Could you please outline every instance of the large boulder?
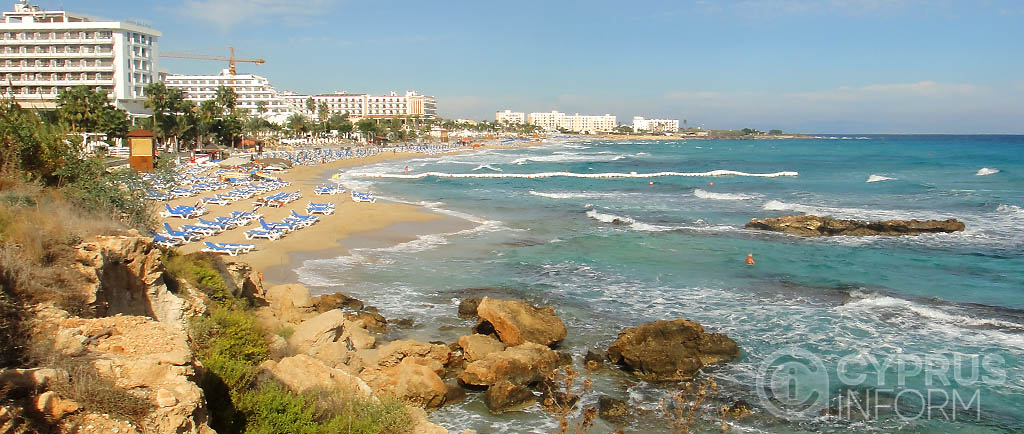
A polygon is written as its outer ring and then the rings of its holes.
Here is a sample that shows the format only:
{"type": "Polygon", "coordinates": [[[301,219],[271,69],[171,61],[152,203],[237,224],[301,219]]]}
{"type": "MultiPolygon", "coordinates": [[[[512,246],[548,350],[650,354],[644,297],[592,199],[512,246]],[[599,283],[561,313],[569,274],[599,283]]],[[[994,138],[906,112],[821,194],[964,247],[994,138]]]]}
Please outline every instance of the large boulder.
{"type": "Polygon", "coordinates": [[[313,298],[312,303],[317,312],[324,312],[335,309],[348,309],[354,311],[360,311],[365,307],[362,301],[341,293],[334,293],[321,295],[313,298]]]}
{"type": "Polygon", "coordinates": [[[468,362],[472,362],[486,358],[487,355],[504,351],[507,346],[490,335],[472,334],[474,335],[461,336],[456,343],[462,349],[464,358],[468,362]]]}
{"type": "Polygon", "coordinates": [[[484,296],[477,308],[477,315],[492,326],[501,341],[510,346],[516,346],[527,342],[531,342],[549,346],[560,341],[565,338],[567,333],[564,325],[551,307],[539,308],[521,301],[495,299],[484,296]]]}
{"type": "Polygon", "coordinates": [[[512,383],[506,380],[502,380],[488,387],[485,396],[485,402],[491,413],[498,414],[521,409],[534,403],[536,398],[532,391],[526,386],[512,383]]]}
{"type": "Polygon", "coordinates": [[[437,362],[442,366],[447,365],[452,359],[451,351],[447,346],[440,344],[434,344],[411,340],[396,340],[382,346],[378,349],[374,358],[375,364],[382,367],[388,367],[396,365],[406,358],[411,357],[419,357],[433,360],[437,362]]]}
{"type": "Polygon", "coordinates": [[[650,381],[689,380],[704,366],[726,362],[739,357],[739,348],[735,342],[723,334],[716,333],[710,334],[706,333],[701,325],[695,322],[681,319],[670,321],[657,321],[626,329],[620,333],[618,337],[608,348],[608,356],[611,361],[636,374],[650,381]]]}
{"type": "Polygon", "coordinates": [[[965,224],[956,219],[938,220],[894,220],[869,222],[854,220],[846,220],[808,215],[806,216],[789,216],[759,220],[753,219],[744,226],[748,229],[753,229],[780,232],[804,236],[875,236],[879,235],[892,236],[960,232],[965,230],[965,224]]]}
{"type": "Polygon", "coordinates": [[[315,353],[317,348],[333,342],[342,341],[354,349],[360,349],[371,348],[374,344],[374,338],[358,323],[349,321],[340,310],[332,310],[320,314],[306,321],[295,327],[294,331],[287,341],[296,352],[315,353]]]}
{"type": "Polygon", "coordinates": [[[543,379],[554,369],[558,366],[559,358],[557,353],[544,345],[528,342],[517,346],[507,348],[503,351],[488,354],[485,358],[470,363],[457,378],[462,384],[470,386],[489,386],[504,380],[520,385],[532,384],[543,379]]]}
{"type": "Polygon", "coordinates": [[[440,377],[438,369],[443,373],[443,368],[436,360],[419,357],[409,357],[404,359],[397,365],[381,370],[381,380],[373,385],[377,390],[390,394],[404,400],[411,405],[426,408],[437,408],[444,404],[448,391],[444,382],[440,377]]]}
{"type": "Polygon", "coordinates": [[[355,393],[366,398],[372,395],[372,390],[363,380],[342,370],[330,367],[313,357],[303,354],[299,354],[276,362],[269,359],[261,365],[261,376],[274,379],[296,393],[301,393],[312,390],[334,390],[344,393],[355,393]]]}
{"type": "Polygon", "coordinates": [[[287,285],[277,285],[267,289],[264,296],[271,309],[278,319],[287,323],[298,324],[305,320],[314,316],[316,312],[309,290],[303,284],[289,284],[287,285]]]}

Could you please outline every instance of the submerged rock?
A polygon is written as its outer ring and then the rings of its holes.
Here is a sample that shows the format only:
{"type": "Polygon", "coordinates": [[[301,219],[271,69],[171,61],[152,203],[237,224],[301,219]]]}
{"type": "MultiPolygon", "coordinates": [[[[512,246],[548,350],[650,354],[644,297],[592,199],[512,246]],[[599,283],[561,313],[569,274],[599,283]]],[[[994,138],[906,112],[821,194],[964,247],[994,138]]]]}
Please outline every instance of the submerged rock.
{"type": "Polygon", "coordinates": [[[631,410],[628,404],[622,400],[616,399],[606,395],[599,396],[598,407],[598,414],[601,419],[611,422],[616,423],[622,422],[625,418],[631,414],[631,410]]]}
{"type": "Polygon", "coordinates": [[[354,311],[360,311],[365,307],[362,301],[341,293],[334,293],[332,294],[326,294],[312,298],[312,305],[315,307],[316,311],[320,313],[335,309],[340,309],[344,308],[354,311]]]}
{"type": "Polygon", "coordinates": [[[459,304],[458,311],[459,316],[464,317],[475,317],[477,314],[477,309],[482,299],[482,298],[476,297],[463,299],[459,304]]]}
{"type": "Polygon", "coordinates": [[[690,380],[703,366],[726,362],[739,357],[739,349],[735,341],[720,333],[707,334],[699,323],[682,319],[670,321],[657,321],[626,329],[617,338],[608,349],[608,357],[613,362],[645,379],[653,381],[690,380]]]}
{"type": "Polygon", "coordinates": [[[526,386],[514,384],[505,379],[490,386],[485,393],[485,402],[488,408],[492,413],[497,414],[521,409],[534,403],[536,398],[532,391],[526,386]]]}
{"type": "Polygon", "coordinates": [[[477,308],[477,315],[492,326],[501,341],[506,344],[514,346],[527,342],[531,342],[549,346],[560,341],[566,337],[567,333],[564,325],[551,306],[539,308],[521,301],[493,299],[489,297],[484,297],[477,308]]]}
{"type": "Polygon", "coordinates": [[[748,229],[767,230],[805,236],[875,236],[879,235],[892,236],[960,232],[965,230],[965,224],[956,219],[940,220],[893,220],[869,222],[854,220],[846,220],[810,215],[806,216],[789,216],[759,220],[753,219],[744,226],[748,229]]]}

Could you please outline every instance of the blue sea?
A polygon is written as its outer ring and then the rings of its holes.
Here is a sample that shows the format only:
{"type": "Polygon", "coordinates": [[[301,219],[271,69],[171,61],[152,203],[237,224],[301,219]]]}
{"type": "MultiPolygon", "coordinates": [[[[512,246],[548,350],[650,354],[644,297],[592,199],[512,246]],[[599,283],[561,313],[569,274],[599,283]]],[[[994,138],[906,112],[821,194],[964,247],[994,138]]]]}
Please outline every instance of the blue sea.
{"type": "MultiPolygon", "coordinates": [[[[384,163],[340,173],[338,183],[392,200],[418,204],[474,222],[475,228],[446,234],[428,234],[401,245],[358,248],[341,257],[305,261],[297,271],[301,281],[319,291],[343,291],[380,308],[387,318],[413,318],[420,325],[393,336],[452,342],[474,323],[456,316],[459,299],[474,295],[513,297],[555,307],[570,333],[557,349],[573,354],[578,369],[588,348],[605,348],[625,328],[656,320],[688,318],[735,339],[743,352],[739,361],[704,369],[719,384],[719,393],[707,406],[747,402],[754,414],[729,422],[737,432],[870,432],[885,431],[986,433],[1024,431],[1024,189],[1024,136],[935,136],[871,135],[784,140],[606,141],[551,137],[540,145],[384,163]],[[966,232],[909,237],[848,237],[808,238],[743,229],[749,219],[807,214],[866,220],[958,218],[966,224],[966,232]],[[743,262],[749,252],[757,262],[752,267],[743,262]]],[[[618,398],[645,412],[623,427],[629,432],[670,432],[662,415],[662,401],[680,385],[646,383],[616,369],[589,374],[595,384],[582,403],[593,406],[601,394],[618,398]]],[[[432,419],[455,431],[470,428],[481,432],[553,432],[557,422],[538,407],[497,416],[488,414],[481,393],[470,393],[466,401],[432,413],[432,419]]],[[[707,431],[719,430],[713,408],[708,410],[707,431]]],[[[593,432],[612,432],[618,426],[599,421],[593,432]]]]}

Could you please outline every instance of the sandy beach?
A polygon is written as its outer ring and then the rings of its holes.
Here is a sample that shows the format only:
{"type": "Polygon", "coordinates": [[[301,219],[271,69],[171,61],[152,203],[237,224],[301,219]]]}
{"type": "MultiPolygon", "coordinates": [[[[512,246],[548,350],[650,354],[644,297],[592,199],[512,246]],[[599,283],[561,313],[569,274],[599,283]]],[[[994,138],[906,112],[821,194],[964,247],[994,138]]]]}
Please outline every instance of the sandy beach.
{"type": "MultiPolygon", "coordinates": [[[[257,249],[250,253],[237,256],[237,260],[251,265],[255,271],[263,273],[266,284],[288,283],[295,281],[290,265],[297,254],[305,258],[337,256],[347,250],[345,239],[354,235],[386,229],[401,223],[425,223],[438,220],[444,224],[416,225],[417,231],[409,230],[405,233],[388,232],[385,241],[394,244],[412,240],[424,230],[441,231],[451,227],[467,226],[472,224],[428,210],[420,206],[382,201],[375,203],[357,203],[352,201],[348,194],[316,196],[313,192],[316,186],[329,180],[331,175],[344,168],[367,165],[385,161],[426,157],[426,153],[384,153],[368,157],[340,160],[317,166],[297,166],[279,175],[281,179],[293,183],[289,187],[277,191],[300,192],[302,196],[299,200],[278,208],[262,206],[259,210],[268,222],[280,221],[294,209],[303,215],[306,202],[333,202],[336,206],[336,213],[320,217],[320,221],[311,227],[295,231],[276,241],[245,239],[243,232],[258,226],[258,222],[242,228],[235,228],[177,248],[180,253],[196,252],[205,247],[203,241],[257,244],[257,249]]],[[[204,218],[227,215],[233,211],[247,211],[253,208],[254,199],[240,200],[228,205],[207,205],[208,213],[204,218]]],[[[187,197],[170,201],[170,206],[194,204],[200,197],[187,197]]],[[[161,219],[174,227],[194,221],[175,218],[161,219]]]]}

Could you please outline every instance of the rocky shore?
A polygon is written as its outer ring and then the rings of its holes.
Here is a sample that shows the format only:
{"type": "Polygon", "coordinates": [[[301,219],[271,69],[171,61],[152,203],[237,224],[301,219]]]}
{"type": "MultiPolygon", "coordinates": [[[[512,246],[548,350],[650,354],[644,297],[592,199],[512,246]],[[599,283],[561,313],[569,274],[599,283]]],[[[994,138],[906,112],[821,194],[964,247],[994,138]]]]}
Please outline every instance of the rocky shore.
{"type": "MultiPolygon", "coordinates": [[[[472,333],[459,337],[455,342],[381,341],[388,329],[401,324],[389,322],[373,307],[339,292],[313,297],[304,285],[294,284],[260,288],[247,263],[227,263],[219,270],[228,292],[253,302],[252,314],[269,345],[268,355],[258,367],[257,380],[275,382],[297,394],[330,391],[373,399],[391,395],[403,401],[412,420],[412,433],[442,433],[448,430],[429,421],[426,411],[459,402],[469,394],[483,394],[487,408],[494,413],[514,411],[539,403],[546,408],[572,408],[580,397],[567,392],[560,381],[570,375],[573,355],[557,352],[558,345],[569,333],[553,307],[537,307],[523,301],[487,297],[463,300],[458,315],[478,319],[472,333]]],[[[33,334],[53,337],[53,353],[63,362],[31,369],[0,371],[0,387],[23,389],[36,408],[0,407],[0,432],[8,432],[31,411],[40,413],[60,427],[59,432],[212,434],[210,405],[198,380],[206,368],[195,353],[189,323],[210,313],[209,296],[186,282],[166,277],[160,251],[141,236],[110,236],[83,242],[76,250],[79,270],[88,283],[83,290],[93,313],[88,319],[47,304],[34,307],[33,334]],[[51,384],[77,374],[71,365],[93,368],[98,376],[124,390],[139,403],[140,415],[132,419],[94,412],[51,384]]],[[[734,341],[722,334],[706,333],[701,325],[684,319],[648,323],[624,330],[608,348],[591,350],[582,357],[587,368],[596,371],[607,364],[635,374],[638,379],[655,382],[693,380],[703,367],[735,360],[741,352],[734,341]]],[[[600,415],[614,421],[623,410],[615,400],[602,398],[600,415]]]]}

